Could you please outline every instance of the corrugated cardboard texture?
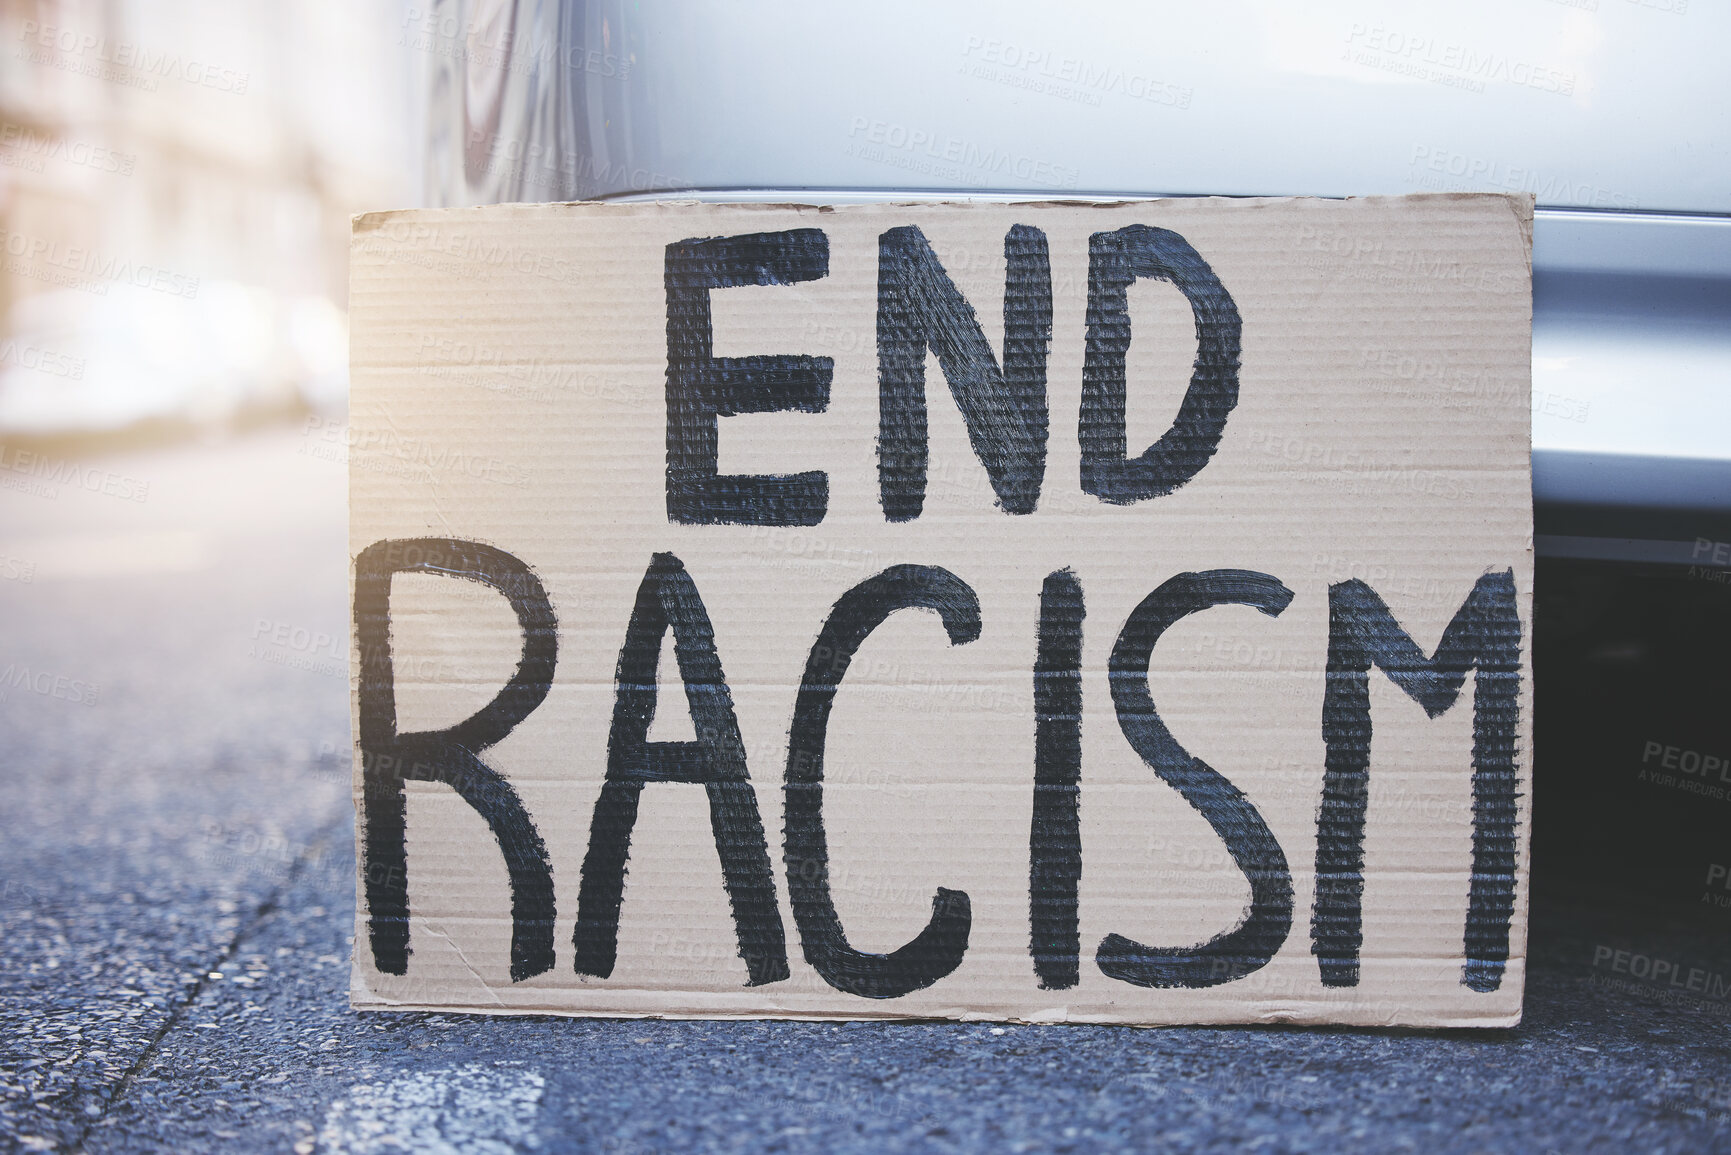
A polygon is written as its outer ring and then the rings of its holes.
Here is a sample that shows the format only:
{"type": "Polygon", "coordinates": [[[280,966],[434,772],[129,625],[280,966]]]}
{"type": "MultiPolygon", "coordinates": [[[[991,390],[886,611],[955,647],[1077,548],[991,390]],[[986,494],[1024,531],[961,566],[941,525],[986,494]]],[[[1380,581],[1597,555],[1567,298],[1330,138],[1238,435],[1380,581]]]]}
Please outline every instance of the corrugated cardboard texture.
{"type": "Polygon", "coordinates": [[[357,217],[352,270],[351,547],[360,565],[355,652],[361,871],[352,995],[355,1007],[653,1016],[938,1017],[1134,1023],[1269,1022],[1490,1026],[1518,1021],[1524,977],[1531,748],[1530,199],[1464,195],[1366,199],[896,206],[531,205],[357,217]],[[750,507],[816,525],[730,524],[729,482],[705,483],[704,379],[744,396],[781,381],[782,410],[717,418],[719,476],[819,474],[750,507]],[[1124,441],[1132,458],[1178,423],[1164,472],[1115,468],[1110,379],[1116,357],[1125,383],[1124,441]],[[1044,340],[1042,236],[1051,282],[1044,463],[1039,469],[1039,344],[1044,340]],[[922,355],[928,448],[923,502],[914,499],[919,426],[907,404],[922,355]],[[520,605],[470,574],[516,565],[534,578],[498,579],[520,605]],[[476,716],[519,669],[502,702],[526,717],[476,716]],[[815,229],[757,245],[682,243],[815,229]],[[847,662],[832,644],[881,618],[847,662]],[[664,603],[685,635],[660,637],[664,603]]]}

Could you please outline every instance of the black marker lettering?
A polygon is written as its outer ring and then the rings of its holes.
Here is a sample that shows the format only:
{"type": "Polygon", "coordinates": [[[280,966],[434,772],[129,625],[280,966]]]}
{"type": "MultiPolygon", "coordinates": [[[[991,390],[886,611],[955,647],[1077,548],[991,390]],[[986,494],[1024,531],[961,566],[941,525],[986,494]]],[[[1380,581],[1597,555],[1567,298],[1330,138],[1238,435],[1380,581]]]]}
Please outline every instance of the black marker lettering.
{"type": "Polygon", "coordinates": [[[619,920],[631,838],[643,786],[650,782],[701,783],[707,791],[713,833],[736,926],[739,954],[746,963],[751,987],[789,978],[783,931],[765,838],[730,693],[714,644],[713,627],[694,583],[676,556],[656,553],[641,585],[617,664],[615,705],[609,740],[607,776],[595,806],[581,883],[575,940],[577,972],[606,978],[615,967],[619,920]],[[647,737],[657,706],[657,681],[662,638],[669,628],[697,740],[685,742],[648,742],[647,737]]]}
{"type": "Polygon", "coordinates": [[[1291,926],[1293,893],[1287,858],[1255,806],[1228,780],[1178,744],[1159,717],[1147,686],[1152,649],[1167,628],[1183,617],[1216,605],[1247,605],[1275,617],[1292,601],[1293,593],[1269,575],[1238,569],[1179,574],[1165,582],[1134,609],[1119,635],[1109,662],[1111,688],[1119,724],[1127,740],[1163,781],[1175,788],[1209,822],[1251,884],[1252,898],[1238,927],[1195,947],[1153,948],[1113,933],[1103,938],[1097,952],[1098,966],[1110,977],[1145,987],[1209,987],[1243,977],[1265,965],[1283,945],[1291,926]]]}
{"type": "Polygon", "coordinates": [[[877,330],[880,400],[879,466],[880,500],[888,521],[917,519],[923,508],[928,457],[925,363],[927,348],[935,352],[953,397],[964,418],[973,450],[986,469],[1000,507],[1011,513],[1032,513],[1037,505],[1045,467],[1048,426],[1046,370],[1052,323],[1052,291],[1047,241],[1041,230],[1017,224],[1005,235],[1004,358],[1001,370],[973,309],[948,276],[921,230],[913,226],[890,229],[880,236],[877,330]]]}
{"type": "Polygon", "coordinates": [[[1372,734],[1368,674],[1373,663],[1434,719],[1453,705],[1470,669],[1474,672],[1472,873],[1464,937],[1463,984],[1481,993],[1498,989],[1506,962],[1515,886],[1518,779],[1515,762],[1519,715],[1521,629],[1512,570],[1483,574],[1445,630],[1433,657],[1427,658],[1369,585],[1355,579],[1330,586],[1330,638],[1322,725],[1326,748],[1324,790],[1317,817],[1316,892],[1312,923],[1313,948],[1325,986],[1348,987],[1358,984],[1364,861],[1363,845],[1372,734]]]}
{"type": "Polygon", "coordinates": [[[522,561],[492,547],[460,539],[383,540],[364,549],[356,560],[354,616],[361,659],[358,704],[363,770],[364,872],[370,943],[376,968],[383,973],[405,975],[410,951],[406,865],[404,781],[411,780],[447,782],[486,820],[504,856],[512,895],[511,979],[517,982],[553,968],[555,904],[550,863],[542,840],[510,783],[479,760],[479,753],[503,738],[546,699],[557,658],[557,622],[542,584],[522,561]],[[515,675],[484,708],[449,729],[398,735],[396,729],[393,664],[390,647],[390,591],[395,573],[430,573],[478,581],[499,590],[510,602],[525,636],[515,675]]]}
{"type": "Polygon", "coordinates": [[[907,607],[936,610],[953,646],[977,639],[982,625],[975,591],[949,571],[935,567],[898,564],[854,587],[837,600],[811,651],[795,706],[785,779],[784,854],[791,900],[806,960],[837,990],[869,998],[894,998],[929,986],[955,970],[967,949],[971,925],[971,908],[967,893],[938,887],[930,921],[914,939],[887,955],[860,952],[849,945],[831,899],[827,842],[823,821],[823,764],[827,725],[836,690],[860,645],[891,613],[907,607]]]}
{"type": "Polygon", "coordinates": [[[1082,864],[1079,821],[1082,692],[1080,671],[1084,606],[1081,585],[1070,570],[1049,574],[1042,587],[1037,651],[1033,675],[1036,724],[1033,814],[1030,832],[1030,949],[1042,989],[1069,989],[1079,982],[1078,890],[1082,864]]]}
{"type": "Polygon", "coordinates": [[[1228,417],[1237,402],[1241,323],[1234,300],[1209,266],[1184,238],[1168,230],[1133,224],[1110,233],[1096,233],[1091,238],[1087,324],[1079,430],[1082,490],[1113,504],[1126,504],[1171,493],[1188,482],[1206,465],[1216,451],[1228,417]],[[1127,288],[1143,276],[1172,282],[1192,306],[1198,347],[1191,380],[1175,421],[1159,441],[1133,459],[1127,459],[1126,406],[1126,357],[1132,337],[1127,288]]]}
{"type": "Polygon", "coordinates": [[[667,315],[667,507],[669,520],[681,524],[818,525],[827,510],[828,478],[821,470],[789,475],[718,475],[719,416],[782,411],[823,412],[828,403],[833,366],[831,357],[764,355],[730,358],[714,358],[710,291],[740,285],[786,285],[823,278],[828,272],[828,239],[821,230],[808,228],[781,232],[686,240],[667,245],[664,274],[667,315]]]}

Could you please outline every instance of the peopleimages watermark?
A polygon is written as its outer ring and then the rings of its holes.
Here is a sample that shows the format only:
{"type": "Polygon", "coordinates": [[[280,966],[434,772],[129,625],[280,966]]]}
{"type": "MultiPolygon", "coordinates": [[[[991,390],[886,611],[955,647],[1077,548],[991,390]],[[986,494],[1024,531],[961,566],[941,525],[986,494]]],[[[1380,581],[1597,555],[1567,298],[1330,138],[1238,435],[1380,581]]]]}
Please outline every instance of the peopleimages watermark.
{"type": "Polygon", "coordinates": [[[1527,276],[1507,270],[1465,263],[1456,256],[1443,250],[1424,250],[1389,244],[1385,239],[1326,229],[1307,224],[1299,226],[1291,246],[1299,252],[1302,266],[1338,276],[1343,270],[1336,257],[1353,262],[1343,271],[1352,278],[1394,283],[1416,278],[1458,282],[1485,292],[1528,291],[1527,276]],[[1303,256],[1307,251],[1326,255],[1320,258],[1303,256]]]}
{"type": "Polygon", "coordinates": [[[1441,578],[1423,571],[1397,569],[1386,562],[1365,557],[1317,552],[1312,555],[1310,572],[1322,574],[1328,583],[1333,584],[1355,578],[1365,581],[1375,589],[1392,605],[1398,603],[1404,606],[1424,606],[1459,605],[1460,591],[1441,578]]]}
{"type": "Polygon", "coordinates": [[[1548,416],[1579,423],[1585,423],[1590,413],[1590,402],[1542,390],[1535,390],[1532,395],[1531,410],[1534,416],[1548,416]]]}
{"type": "Polygon", "coordinates": [[[1699,967],[1687,966],[1677,961],[1599,944],[1595,946],[1593,965],[1595,969],[1606,969],[1615,974],[1624,974],[1651,984],[1669,994],[1700,994],[1712,1001],[1722,1003],[1731,998],[1731,976],[1699,967]]]}
{"type": "Polygon", "coordinates": [[[1474,92],[1484,92],[1488,82],[1502,82],[1571,97],[1577,80],[1573,72],[1538,65],[1495,52],[1377,25],[1353,23],[1347,35],[1344,59],[1367,67],[1474,92]]]}
{"type": "Polygon", "coordinates": [[[189,299],[197,298],[200,278],[158,266],[136,262],[80,246],[66,245],[57,240],[0,228],[0,252],[4,252],[4,265],[7,272],[105,296],[110,283],[126,284],[189,299]]]}
{"type": "MultiPolygon", "coordinates": [[[[205,864],[234,875],[249,874],[274,883],[284,883],[298,872],[319,873],[336,881],[352,878],[356,868],[353,846],[345,842],[334,845],[290,840],[282,834],[230,822],[208,814],[201,816],[203,843],[202,857],[205,864]]],[[[373,863],[368,870],[368,880],[400,885],[403,874],[400,866],[383,867],[373,863]]]]}
{"type": "Polygon", "coordinates": [[[1298,1074],[1291,1083],[1282,1077],[1238,1071],[1213,1074],[1198,1082],[1178,1082],[1164,1075],[1145,1072],[1115,1078],[1095,1093],[1102,1097],[1126,1096],[1141,1106],[1181,1096],[1190,1102],[1179,1111],[1201,1112],[1240,1111],[1248,1104],[1308,1112],[1324,1107],[1333,1101],[1331,1093],[1319,1084],[1319,1076],[1298,1074]]]}
{"type": "Polygon", "coordinates": [[[161,79],[177,79],[194,86],[244,96],[251,80],[248,72],[214,65],[167,51],[157,51],[126,40],[111,40],[106,36],[31,20],[21,22],[19,38],[22,43],[18,55],[30,61],[148,91],[158,90],[161,79]]]}
{"type": "Polygon", "coordinates": [[[1534,393],[1527,375],[1514,377],[1487,370],[1482,364],[1457,363],[1444,356],[1364,346],[1358,366],[1375,370],[1385,393],[1392,396],[1414,398],[1432,407],[1481,415],[1494,415],[1529,403],[1535,415],[1542,410],[1555,415],[1566,415],[1570,420],[1585,421],[1589,405],[1560,395],[1534,393]]]}
{"type": "Polygon", "coordinates": [[[769,553],[818,565],[835,565],[848,569],[861,570],[872,564],[877,552],[861,547],[846,546],[835,540],[795,527],[753,525],[749,531],[749,539],[769,553]]]}
{"type": "Polygon", "coordinates": [[[954,180],[969,179],[980,174],[1055,188],[1077,188],[1078,169],[1002,148],[993,148],[926,128],[855,115],[850,122],[847,155],[925,175],[954,180]]]}
{"type": "Polygon", "coordinates": [[[423,373],[537,403],[548,403],[560,397],[639,403],[649,400],[652,392],[644,381],[630,382],[620,377],[605,375],[592,368],[564,362],[522,357],[522,351],[507,341],[495,344],[479,339],[468,339],[430,332],[423,335],[419,350],[423,359],[438,363],[419,366],[423,373]]]}
{"type": "Polygon", "coordinates": [[[1716,566],[1731,566],[1731,543],[1697,537],[1690,560],[1699,562],[1705,554],[1706,564],[1716,566]]]}
{"type": "Polygon", "coordinates": [[[11,908],[21,908],[35,905],[42,897],[41,892],[27,884],[8,878],[0,886],[0,907],[11,908]]]}
{"type": "Polygon", "coordinates": [[[0,365],[10,365],[72,380],[82,380],[87,362],[84,358],[13,339],[0,340],[0,365]]]}
{"type": "Polygon", "coordinates": [[[369,232],[358,250],[366,254],[385,252],[390,261],[415,265],[435,272],[462,274],[478,263],[512,274],[539,277],[559,284],[576,280],[579,271],[572,261],[544,249],[518,249],[497,239],[449,229],[420,220],[394,218],[383,221],[369,232]]]}
{"type": "Polygon", "coordinates": [[[44,172],[47,161],[54,160],[76,167],[80,167],[127,176],[132,175],[136,162],[136,154],[120,152],[108,147],[41,131],[7,120],[0,123],[0,146],[9,151],[0,154],[0,163],[34,172],[44,172]]]}
{"type": "Polygon", "coordinates": [[[1731,585],[1731,567],[1731,552],[1731,542],[1722,542],[1697,537],[1691,557],[1691,564],[1686,577],[1722,585],[1731,585]],[[1701,564],[1704,556],[1707,563],[1701,564]]]}
{"type": "Polygon", "coordinates": [[[97,704],[99,689],[96,685],[68,675],[46,670],[32,670],[27,664],[11,663],[0,670],[0,702],[6,702],[13,690],[20,690],[78,705],[93,706],[97,704]]]}
{"type": "Polygon", "coordinates": [[[1651,739],[1645,742],[1637,780],[1719,800],[1731,799],[1731,754],[1712,754],[1651,739]]]}
{"type": "Polygon", "coordinates": [[[1598,207],[1634,209],[1640,206],[1636,198],[1583,180],[1571,180],[1525,166],[1485,157],[1471,156],[1437,145],[1415,144],[1406,180],[1430,191],[1481,191],[1498,189],[1532,192],[1540,203],[1565,203],[1598,207]]]}
{"type": "Polygon", "coordinates": [[[966,38],[961,54],[967,62],[961,67],[964,75],[1097,108],[1105,94],[1120,95],[1134,100],[1181,109],[1189,109],[1194,89],[1135,71],[1107,66],[1041,49],[1029,48],[1004,40],[971,35],[966,38]]]}
{"type": "Polygon", "coordinates": [[[635,63],[634,56],[621,57],[604,48],[598,49],[579,43],[567,43],[551,38],[524,37],[516,21],[496,23],[459,20],[454,13],[429,11],[412,6],[406,10],[398,45],[478,67],[509,73],[531,73],[556,67],[621,81],[628,78],[635,63]]]}
{"type": "Polygon", "coordinates": [[[149,483],[99,467],[85,465],[70,459],[51,457],[41,453],[9,447],[0,442],[0,489],[9,489],[52,500],[59,496],[58,486],[64,485],[89,492],[141,503],[148,499],[149,483]]]}
{"type": "Polygon", "coordinates": [[[1468,481],[1463,481],[1452,472],[1417,468],[1408,463],[1379,461],[1371,454],[1355,449],[1345,449],[1311,439],[1287,436],[1256,428],[1249,436],[1248,444],[1305,471],[1296,475],[1303,479],[1341,486],[1368,484],[1397,487],[1410,492],[1444,497],[1450,501],[1473,498],[1475,487],[1468,481]]]}
{"type": "MultiPolygon", "coordinates": [[[[348,680],[351,673],[351,654],[347,636],[340,631],[333,632],[277,619],[257,618],[251,631],[247,648],[247,657],[264,663],[348,680]]],[[[387,645],[374,650],[364,648],[355,659],[363,665],[374,656],[389,662],[399,683],[424,683],[455,680],[447,662],[434,658],[396,653],[387,645]]],[[[473,585],[497,597],[496,591],[477,583],[463,582],[464,586],[473,585]]]]}
{"type": "Polygon", "coordinates": [[[486,150],[485,172],[493,178],[517,178],[527,188],[575,191],[587,196],[600,193],[631,192],[690,188],[694,182],[687,178],[627,164],[623,159],[615,163],[587,154],[575,154],[556,142],[527,141],[514,136],[471,130],[466,143],[470,154],[486,150]]]}
{"type": "Polygon", "coordinates": [[[1709,863],[1704,890],[1700,902],[1724,908],[1731,908],[1731,868],[1722,863],[1709,863]]]}
{"type": "Polygon", "coordinates": [[[347,678],[349,674],[349,655],[346,639],[343,635],[283,621],[260,618],[255,620],[248,646],[247,656],[264,662],[347,678]]]}
{"type": "Polygon", "coordinates": [[[518,487],[528,483],[530,475],[527,467],[491,456],[467,452],[421,438],[401,435],[393,430],[353,430],[346,421],[308,416],[299,454],[365,471],[425,481],[440,473],[461,474],[480,480],[518,487]]]}

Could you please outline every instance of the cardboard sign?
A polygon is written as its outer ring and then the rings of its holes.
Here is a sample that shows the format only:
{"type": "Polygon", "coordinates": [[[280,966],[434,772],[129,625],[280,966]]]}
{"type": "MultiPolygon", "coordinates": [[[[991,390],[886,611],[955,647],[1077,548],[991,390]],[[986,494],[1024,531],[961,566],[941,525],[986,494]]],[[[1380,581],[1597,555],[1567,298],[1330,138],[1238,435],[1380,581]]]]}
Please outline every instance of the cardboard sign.
{"type": "Polygon", "coordinates": [[[353,232],[350,462],[359,879],[353,1005],[632,1016],[940,1017],[1136,1023],[1223,1022],[1492,1025],[1518,1021],[1524,972],[1531,736],[1530,197],[1451,195],[1402,198],[908,206],[531,205],[362,215],[353,232]]]}

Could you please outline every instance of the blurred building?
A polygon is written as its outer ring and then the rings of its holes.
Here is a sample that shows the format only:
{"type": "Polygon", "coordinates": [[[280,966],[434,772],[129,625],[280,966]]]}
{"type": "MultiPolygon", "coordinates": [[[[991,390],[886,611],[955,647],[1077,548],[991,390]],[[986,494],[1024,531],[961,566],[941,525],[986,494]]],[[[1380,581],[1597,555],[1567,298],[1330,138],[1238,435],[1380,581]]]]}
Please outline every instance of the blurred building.
{"type": "Polygon", "coordinates": [[[341,406],[346,389],[345,286],[349,215],[417,202],[429,57],[408,34],[413,10],[390,0],[301,0],[293,5],[209,0],[0,0],[0,434],[53,435],[115,429],[150,420],[218,425],[258,413],[341,406]]]}

